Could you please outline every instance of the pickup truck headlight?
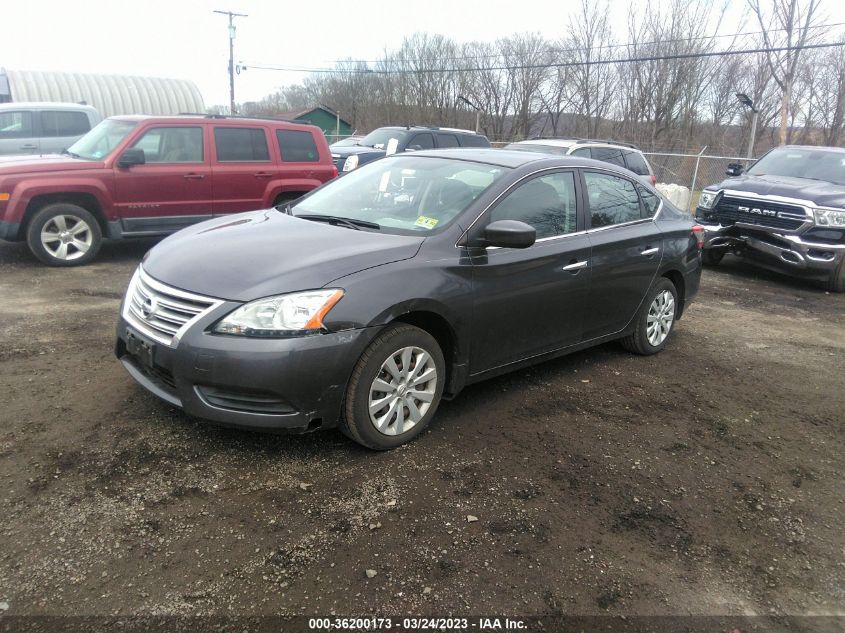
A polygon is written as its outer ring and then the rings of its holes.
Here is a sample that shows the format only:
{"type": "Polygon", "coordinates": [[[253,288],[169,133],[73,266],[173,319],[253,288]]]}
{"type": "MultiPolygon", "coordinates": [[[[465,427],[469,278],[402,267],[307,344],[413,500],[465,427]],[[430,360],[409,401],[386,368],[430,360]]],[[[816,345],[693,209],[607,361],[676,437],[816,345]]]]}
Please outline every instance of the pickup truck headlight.
{"type": "Polygon", "coordinates": [[[342,172],[348,172],[353,170],[358,167],[359,159],[357,155],[353,154],[348,157],[344,162],[342,172]]]}
{"type": "Polygon", "coordinates": [[[223,334],[253,337],[286,337],[318,332],[324,328],[323,319],[328,312],[343,297],[343,291],[339,289],[317,290],[269,297],[248,303],[236,309],[217,323],[213,328],[213,332],[223,334]]]}
{"type": "Polygon", "coordinates": [[[719,192],[711,191],[703,190],[700,195],[699,203],[698,206],[705,209],[711,209],[719,192]]]}
{"type": "Polygon", "coordinates": [[[822,226],[842,228],[845,227],[845,210],[814,209],[815,225],[822,226]]]}

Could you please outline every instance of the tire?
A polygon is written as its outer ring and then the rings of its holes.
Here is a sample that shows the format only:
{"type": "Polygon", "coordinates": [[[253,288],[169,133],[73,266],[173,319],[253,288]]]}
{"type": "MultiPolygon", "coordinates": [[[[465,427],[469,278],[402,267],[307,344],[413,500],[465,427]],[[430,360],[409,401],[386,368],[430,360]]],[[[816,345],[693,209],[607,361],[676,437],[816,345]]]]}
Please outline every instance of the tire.
{"type": "Polygon", "coordinates": [[[98,221],[89,211],[77,205],[68,203],[55,203],[46,206],[37,212],[27,227],[27,242],[30,250],[40,261],[51,266],[66,267],[83,265],[93,260],[100,248],[102,241],[102,232],[98,221]]]}
{"type": "Polygon", "coordinates": [[[828,289],[830,292],[841,293],[845,292],[845,259],[844,257],[832,274],[828,282],[828,289]]]}
{"type": "Polygon", "coordinates": [[[635,319],[635,330],[620,342],[628,351],[642,355],[651,355],[660,352],[666,345],[677,317],[678,309],[678,302],[677,291],[673,283],[665,278],[660,278],[651,288],[635,319]],[[650,320],[657,330],[650,330],[650,320]]]}
{"type": "Polygon", "coordinates": [[[388,450],[409,442],[423,432],[434,415],[441,399],[445,380],[445,363],[442,351],[434,338],[423,330],[410,325],[399,324],[389,326],[374,340],[362,354],[353,371],[346,393],[341,431],[357,443],[374,450],[388,450]],[[430,374],[429,380],[423,383],[418,382],[419,376],[430,374]],[[415,384],[419,389],[406,391],[405,384],[415,384]],[[371,403],[384,405],[371,413],[371,403]],[[408,371],[416,382],[408,383],[408,371]],[[393,358],[393,370],[388,369],[393,358]]]}
{"type": "Polygon", "coordinates": [[[704,249],[702,252],[702,261],[705,266],[715,267],[720,264],[724,256],[724,251],[715,251],[712,249],[704,249]]]}

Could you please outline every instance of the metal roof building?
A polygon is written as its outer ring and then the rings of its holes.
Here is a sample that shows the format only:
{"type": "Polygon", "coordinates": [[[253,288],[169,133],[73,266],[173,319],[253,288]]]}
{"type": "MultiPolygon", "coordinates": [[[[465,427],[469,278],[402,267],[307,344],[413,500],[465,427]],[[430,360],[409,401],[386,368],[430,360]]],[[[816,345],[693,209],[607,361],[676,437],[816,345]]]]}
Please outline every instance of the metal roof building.
{"type": "Polygon", "coordinates": [[[126,114],[171,115],[188,112],[195,113],[205,112],[205,106],[201,95],[195,83],[189,80],[135,76],[5,70],[0,68],[0,102],[84,102],[96,108],[103,117],[126,114]]]}

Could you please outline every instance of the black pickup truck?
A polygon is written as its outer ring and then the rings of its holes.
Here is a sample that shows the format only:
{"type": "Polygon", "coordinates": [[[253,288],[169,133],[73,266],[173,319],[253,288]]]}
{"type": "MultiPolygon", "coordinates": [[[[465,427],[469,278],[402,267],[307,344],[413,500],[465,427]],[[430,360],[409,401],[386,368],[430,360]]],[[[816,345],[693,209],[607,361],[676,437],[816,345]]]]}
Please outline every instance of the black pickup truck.
{"type": "Polygon", "coordinates": [[[829,147],[784,146],[772,150],[759,159],[743,175],[741,165],[731,164],[727,172],[729,179],[703,189],[696,212],[697,219],[706,230],[703,257],[705,265],[717,265],[726,253],[734,253],[765,267],[823,282],[831,292],[845,292],[845,149],[829,147]]]}

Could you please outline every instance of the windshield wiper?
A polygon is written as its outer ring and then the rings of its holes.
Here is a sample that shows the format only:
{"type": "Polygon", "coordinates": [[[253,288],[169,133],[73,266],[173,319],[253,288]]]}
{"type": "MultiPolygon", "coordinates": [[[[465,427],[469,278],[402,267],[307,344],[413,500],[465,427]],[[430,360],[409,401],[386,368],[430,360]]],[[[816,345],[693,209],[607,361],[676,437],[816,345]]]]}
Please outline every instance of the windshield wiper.
{"type": "Polygon", "coordinates": [[[63,149],[61,153],[61,154],[70,156],[73,158],[78,159],[82,157],[78,154],[73,152],[68,151],[67,149],[63,149]]]}
{"type": "Polygon", "coordinates": [[[376,230],[380,230],[380,225],[376,223],[356,219],[325,215],[313,214],[305,214],[301,215],[295,215],[294,217],[315,221],[320,221],[343,226],[357,230],[360,230],[362,227],[376,230]]]}

